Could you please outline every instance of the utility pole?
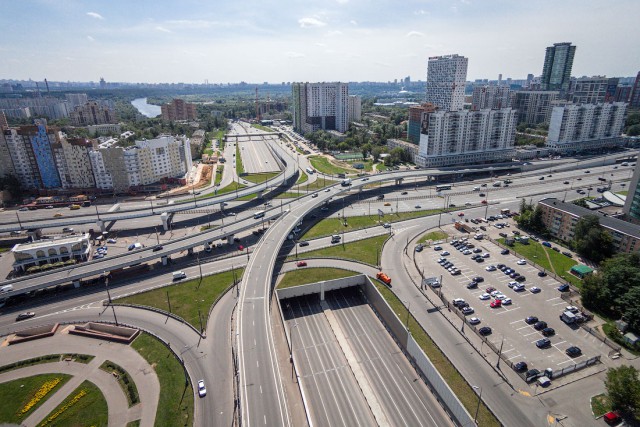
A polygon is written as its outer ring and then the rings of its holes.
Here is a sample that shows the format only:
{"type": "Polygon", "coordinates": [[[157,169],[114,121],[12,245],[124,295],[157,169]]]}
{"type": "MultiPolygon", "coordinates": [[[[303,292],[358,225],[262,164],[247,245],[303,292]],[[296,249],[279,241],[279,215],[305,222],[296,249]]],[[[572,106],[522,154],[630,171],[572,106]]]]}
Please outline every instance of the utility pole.
{"type": "Polygon", "coordinates": [[[501,355],[502,351],[504,342],[504,336],[503,336],[498,356],[498,360],[496,366],[496,368],[500,369],[500,365],[501,355]]]}
{"type": "MultiPolygon", "coordinates": [[[[113,313],[116,325],[117,326],[119,325],[115,311],[115,307],[112,303],[112,298],[111,300],[110,292],[108,287],[109,281],[109,277],[105,274],[105,287],[107,292],[109,304],[112,308],[113,313]]],[[[102,273],[104,274],[105,273],[107,272],[102,273]]]]}
{"type": "Polygon", "coordinates": [[[157,226],[154,226],[154,228],[157,240],[157,244],[160,245],[159,236],[157,229],[157,226]]]}
{"type": "Polygon", "coordinates": [[[18,213],[18,211],[16,211],[16,215],[18,222],[19,225],[22,230],[22,227],[20,219],[18,213]]]}
{"type": "Polygon", "coordinates": [[[152,199],[149,200],[150,202],[152,214],[153,215],[154,215],[153,204],[153,203],[152,199]]]}
{"type": "Polygon", "coordinates": [[[170,299],[168,291],[166,291],[167,301],[170,314],[171,313],[172,313],[171,305],[170,303],[170,299]]]}

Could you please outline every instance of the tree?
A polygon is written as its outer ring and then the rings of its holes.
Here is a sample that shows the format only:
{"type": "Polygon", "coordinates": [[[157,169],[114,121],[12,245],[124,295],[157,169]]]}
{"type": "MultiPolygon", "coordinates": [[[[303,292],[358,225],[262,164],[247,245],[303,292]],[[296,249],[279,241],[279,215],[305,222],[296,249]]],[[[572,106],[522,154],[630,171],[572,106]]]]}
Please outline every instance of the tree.
{"type": "Polygon", "coordinates": [[[575,226],[573,243],[578,254],[591,260],[598,263],[604,259],[610,257],[613,253],[613,244],[611,235],[600,226],[599,219],[596,215],[585,215],[579,219],[575,226]]]}
{"type": "Polygon", "coordinates": [[[636,124],[629,127],[626,132],[628,136],[639,136],[640,134],[640,124],[636,124]]]}
{"type": "Polygon", "coordinates": [[[623,365],[617,368],[612,368],[608,370],[605,385],[613,408],[627,414],[633,415],[635,417],[640,415],[640,380],[638,371],[635,367],[623,365]]]}
{"type": "Polygon", "coordinates": [[[367,143],[361,146],[361,151],[363,155],[364,158],[367,158],[372,149],[372,148],[371,144],[367,143]]]}
{"type": "Polygon", "coordinates": [[[622,299],[623,315],[624,320],[628,322],[630,328],[634,330],[640,330],[640,287],[634,287],[627,292],[622,299]]]}
{"type": "Polygon", "coordinates": [[[372,151],[373,161],[376,162],[379,160],[380,156],[382,153],[382,148],[377,146],[372,149],[372,151]]]}

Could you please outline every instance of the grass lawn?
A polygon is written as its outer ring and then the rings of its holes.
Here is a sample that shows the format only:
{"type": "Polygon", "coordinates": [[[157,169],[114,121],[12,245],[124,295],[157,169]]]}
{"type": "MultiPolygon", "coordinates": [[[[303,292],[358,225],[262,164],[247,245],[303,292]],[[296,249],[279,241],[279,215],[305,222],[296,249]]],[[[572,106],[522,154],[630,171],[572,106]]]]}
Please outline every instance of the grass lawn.
{"type": "Polygon", "coordinates": [[[0,247],[0,253],[6,252],[10,250],[12,248],[4,247],[0,247]]]}
{"type": "Polygon", "coordinates": [[[290,192],[283,192],[272,198],[276,199],[293,198],[295,198],[306,195],[306,193],[290,192]]]}
{"type": "Polygon", "coordinates": [[[628,195],[628,190],[619,190],[621,191],[617,191],[616,194],[626,196],[628,195]]]}
{"type": "Polygon", "coordinates": [[[0,401],[3,403],[0,406],[0,423],[4,423],[19,424],[30,415],[69,380],[72,376],[63,374],[42,374],[18,379],[0,384],[0,401]],[[21,416],[18,414],[34,396],[45,382],[53,380],[57,378],[61,380],[57,385],[31,408],[28,412],[21,416]]]}
{"type": "MultiPolygon", "coordinates": [[[[554,272],[568,282],[578,287],[582,286],[582,280],[569,273],[571,267],[577,264],[576,261],[539,243],[530,240],[527,246],[516,241],[512,249],[527,259],[537,264],[546,270],[554,272]]],[[[503,244],[505,239],[501,238],[497,240],[503,244]]]]}
{"type": "Polygon", "coordinates": [[[236,191],[237,190],[235,189],[240,190],[247,187],[246,186],[235,181],[233,182],[227,186],[221,189],[219,189],[215,195],[213,193],[209,195],[208,194],[208,198],[213,197],[215,197],[219,195],[225,194],[236,191]]]}
{"type": "MultiPolygon", "coordinates": [[[[470,414],[475,414],[476,407],[478,402],[478,396],[460,373],[455,368],[428,335],[412,315],[408,320],[409,329],[413,337],[420,346],[435,367],[470,414]]],[[[405,307],[402,303],[388,287],[383,285],[375,279],[371,279],[399,318],[402,319],[407,319],[407,311],[405,307]]],[[[489,410],[483,402],[478,413],[478,425],[485,427],[501,425],[489,410]]]]}
{"type": "Polygon", "coordinates": [[[140,420],[134,420],[136,421],[132,421],[127,424],[126,427],[139,427],[140,425],[140,420]]]}
{"type": "Polygon", "coordinates": [[[356,275],[359,273],[347,270],[335,268],[302,268],[298,270],[287,272],[277,286],[279,288],[284,288],[323,281],[337,279],[356,275]]]}
{"type": "Polygon", "coordinates": [[[224,165],[218,165],[216,171],[216,177],[215,175],[214,185],[219,185],[223,177],[223,175],[224,165]]]}
{"type": "Polygon", "coordinates": [[[307,173],[301,170],[299,172],[300,174],[298,179],[295,184],[296,185],[298,185],[304,183],[308,181],[308,177],[307,173]]]}
{"type": "Polygon", "coordinates": [[[324,188],[331,185],[335,184],[337,181],[330,180],[323,177],[318,177],[318,179],[312,183],[308,183],[308,182],[304,185],[300,186],[300,189],[303,190],[308,191],[312,191],[324,188]]]}
{"type": "Polygon", "coordinates": [[[593,415],[597,418],[602,416],[606,413],[612,411],[610,399],[607,395],[603,393],[592,397],[591,400],[591,407],[593,415]]]}
{"type": "Polygon", "coordinates": [[[324,174],[331,175],[336,175],[342,173],[349,173],[350,170],[336,166],[329,162],[327,158],[320,156],[312,156],[308,158],[311,163],[312,167],[319,172],[324,174]]]}
{"type": "MultiPolygon", "coordinates": [[[[334,244],[333,246],[299,254],[299,258],[311,258],[336,257],[358,261],[373,265],[377,265],[378,259],[378,254],[389,235],[383,235],[343,244],[334,244]]],[[[287,260],[294,260],[296,255],[287,257],[287,260]]]]}
{"type": "Polygon", "coordinates": [[[352,231],[375,226],[387,222],[391,223],[429,215],[439,212],[438,210],[423,210],[421,211],[403,212],[390,214],[386,214],[379,219],[378,215],[364,216],[359,216],[347,217],[347,226],[344,226],[341,218],[327,218],[321,220],[303,234],[303,238],[310,239],[339,233],[352,231]]]}
{"type": "Polygon", "coordinates": [[[160,427],[189,426],[193,425],[193,417],[194,405],[192,388],[189,379],[185,388],[185,374],[182,367],[172,352],[159,341],[143,332],[131,345],[150,365],[154,367],[161,387],[155,422],[155,426],[160,427]]]}
{"type": "Polygon", "coordinates": [[[58,362],[64,359],[71,358],[74,362],[87,364],[95,357],[91,355],[75,354],[52,354],[23,360],[6,365],[0,366],[0,373],[3,373],[12,370],[40,364],[58,362]]]}
{"type": "Polygon", "coordinates": [[[89,381],[85,381],[77,388],[55,409],[38,425],[43,426],[47,425],[59,427],[60,426],[68,427],[83,426],[108,426],[108,410],[107,403],[100,389],[89,381]],[[78,398],[82,392],[87,393],[78,398]]]}
{"type": "Polygon", "coordinates": [[[281,174],[283,172],[264,172],[266,173],[262,173],[248,174],[241,177],[243,179],[249,181],[253,183],[263,183],[266,181],[264,180],[269,180],[281,174]]]}
{"type": "Polygon", "coordinates": [[[418,240],[418,243],[424,243],[428,241],[437,241],[446,239],[448,236],[448,234],[442,231],[438,230],[436,231],[432,231],[425,234],[418,240]]]}
{"type": "Polygon", "coordinates": [[[273,129],[268,127],[257,124],[251,124],[251,126],[260,130],[267,132],[275,132],[273,129]]]}
{"type": "Polygon", "coordinates": [[[244,195],[246,196],[239,197],[234,200],[238,201],[247,201],[252,200],[256,198],[257,198],[257,194],[250,194],[248,195],[244,195]]]}
{"type": "MultiPolygon", "coordinates": [[[[178,283],[139,294],[117,299],[116,303],[141,305],[153,307],[168,311],[181,317],[197,329],[199,325],[199,310],[202,314],[203,320],[203,328],[206,328],[206,322],[210,307],[225,290],[233,284],[233,271],[229,271],[221,273],[203,277],[201,283],[199,278],[178,283]],[[167,299],[167,292],[171,306],[170,311],[167,299]]],[[[238,267],[235,271],[238,280],[242,277],[243,269],[238,267]]]]}
{"type": "Polygon", "coordinates": [[[241,153],[240,154],[239,144],[236,143],[236,171],[238,176],[243,175],[244,171],[242,160],[241,153]]]}
{"type": "Polygon", "coordinates": [[[137,388],[133,380],[127,371],[115,363],[106,359],[100,367],[100,369],[110,374],[115,372],[118,375],[117,380],[125,395],[129,406],[130,407],[140,402],[137,388]]]}

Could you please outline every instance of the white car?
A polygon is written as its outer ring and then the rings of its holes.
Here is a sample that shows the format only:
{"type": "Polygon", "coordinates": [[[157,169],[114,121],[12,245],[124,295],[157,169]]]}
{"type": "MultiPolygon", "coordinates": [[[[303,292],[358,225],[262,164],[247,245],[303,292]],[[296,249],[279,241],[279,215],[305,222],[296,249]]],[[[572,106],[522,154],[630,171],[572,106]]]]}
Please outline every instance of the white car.
{"type": "Polygon", "coordinates": [[[541,292],[541,289],[537,287],[536,288],[535,286],[530,288],[530,292],[534,293],[538,293],[541,292]]]}
{"type": "Polygon", "coordinates": [[[518,262],[517,260],[517,265],[525,265],[527,264],[526,260],[522,259],[521,258],[518,262]]]}
{"type": "Polygon", "coordinates": [[[490,265],[486,267],[485,270],[491,272],[491,271],[495,271],[496,269],[497,268],[493,265],[490,265]]]}
{"type": "Polygon", "coordinates": [[[515,286],[519,284],[518,282],[514,281],[510,281],[508,284],[508,285],[510,288],[514,288],[515,286]]]}
{"type": "Polygon", "coordinates": [[[505,297],[506,298],[502,299],[502,304],[504,305],[508,305],[512,304],[512,302],[511,298],[505,297]]]}
{"type": "Polygon", "coordinates": [[[384,223],[383,226],[385,228],[391,228],[391,224],[389,223],[384,223]]]}
{"type": "Polygon", "coordinates": [[[443,251],[440,255],[443,257],[448,256],[451,254],[447,251],[443,251]]]}
{"type": "Polygon", "coordinates": [[[480,298],[478,299],[483,300],[487,300],[491,298],[491,295],[487,293],[484,293],[478,297],[480,298]]]}
{"type": "Polygon", "coordinates": [[[465,307],[462,309],[462,313],[465,315],[473,314],[474,313],[474,309],[471,307],[465,307]]]}
{"type": "Polygon", "coordinates": [[[469,255],[473,252],[472,251],[467,249],[468,250],[464,250],[463,253],[465,255],[469,255]]]}
{"type": "Polygon", "coordinates": [[[111,238],[107,240],[107,243],[112,244],[114,244],[118,241],[115,239],[111,238]]]}
{"type": "Polygon", "coordinates": [[[324,191],[326,192],[330,192],[330,188],[328,188],[324,191]]]}
{"type": "Polygon", "coordinates": [[[205,385],[204,380],[199,380],[198,383],[198,393],[200,397],[204,397],[206,394],[207,393],[205,385]]]}
{"type": "Polygon", "coordinates": [[[481,323],[481,321],[480,319],[476,317],[473,317],[469,319],[469,323],[472,325],[476,325],[481,323]]]}
{"type": "Polygon", "coordinates": [[[488,253],[483,253],[482,256],[484,258],[489,258],[490,256],[490,254],[488,253]]]}
{"type": "Polygon", "coordinates": [[[495,294],[495,298],[499,300],[503,301],[507,299],[508,299],[504,294],[500,293],[496,295],[495,294]]]}

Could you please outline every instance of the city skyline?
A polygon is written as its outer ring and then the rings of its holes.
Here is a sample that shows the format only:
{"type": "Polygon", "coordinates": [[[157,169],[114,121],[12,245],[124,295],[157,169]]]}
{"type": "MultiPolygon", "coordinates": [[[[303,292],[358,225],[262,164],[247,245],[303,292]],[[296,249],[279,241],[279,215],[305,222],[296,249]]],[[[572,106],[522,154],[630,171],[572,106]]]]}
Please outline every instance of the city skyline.
{"type": "Polygon", "coordinates": [[[640,30],[634,23],[640,5],[629,0],[622,0],[602,5],[594,1],[578,2],[507,3],[503,1],[479,2],[471,0],[457,0],[448,2],[410,1],[399,6],[393,2],[379,2],[374,9],[370,3],[355,0],[337,0],[333,2],[271,5],[254,1],[240,5],[227,2],[214,5],[196,0],[158,7],[150,2],[127,3],[115,0],[106,7],[102,2],[42,1],[7,3],[0,21],[5,30],[0,49],[5,59],[0,66],[0,78],[71,81],[97,81],[102,75],[107,81],[156,83],[160,82],[215,83],[246,81],[278,83],[284,81],[387,81],[409,76],[414,80],[425,80],[428,56],[458,54],[469,58],[468,79],[507,77],[525,78],[528,73],[541,75],[546,47],[559,42],[570,42],[577,47],[572,75],[634,76],[638,67],[640,30]],[[566,28],[567,15],[577,24],[566,28]],[[32,25],[39,31],[27,31],[32,25]]]}

